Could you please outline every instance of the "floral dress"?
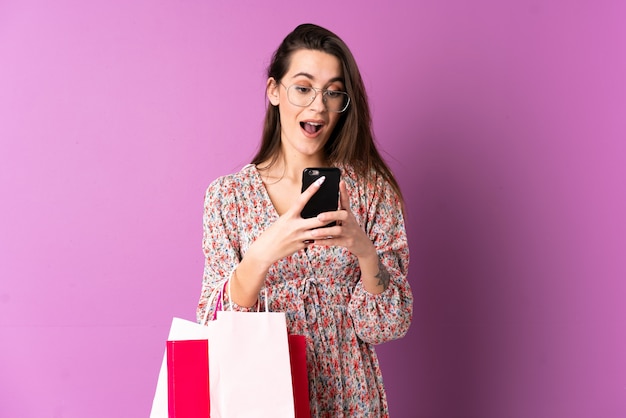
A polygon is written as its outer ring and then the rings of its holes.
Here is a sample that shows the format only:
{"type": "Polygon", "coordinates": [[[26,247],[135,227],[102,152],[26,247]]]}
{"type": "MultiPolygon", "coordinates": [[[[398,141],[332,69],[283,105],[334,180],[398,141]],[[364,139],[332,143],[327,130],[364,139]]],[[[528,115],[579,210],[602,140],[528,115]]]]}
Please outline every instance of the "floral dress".
{"type": "MultiPolygon", "coordinates": [[[[404,337],[412,320],[413,296],[407,279],[409,253],[402,211],[398,197],[390,185],[379,176],[374,175],[370,181],[359,178],[351,168],[342,166],[342,177],[349,192],[351,210],[376,247],[379,257],[391,276],[389,288],[377,295],[366,292],[360,280],[360,270],[357,258],[343,247],[314,244],[274,263],[268,271],[265,282],[271,311],[285,311],[289,334],[306,335],[311,415],[318,418],[365,417],[388,417],[388,408],[381,372],[373,345],[404,337]]],[[[201,295],[197,311],[198,321],[203,320],[206,309],[214,310],[214,306],[206,306],[209,296],[215,287],[229,276],[255,239],[279,218],[255,165],[247,165],[239,172],[216,179],[208,188],[205,194],[202,244],[205,260],[201,295]]],[[[234,310],[249,310],[232,303],[234,310]]]]}

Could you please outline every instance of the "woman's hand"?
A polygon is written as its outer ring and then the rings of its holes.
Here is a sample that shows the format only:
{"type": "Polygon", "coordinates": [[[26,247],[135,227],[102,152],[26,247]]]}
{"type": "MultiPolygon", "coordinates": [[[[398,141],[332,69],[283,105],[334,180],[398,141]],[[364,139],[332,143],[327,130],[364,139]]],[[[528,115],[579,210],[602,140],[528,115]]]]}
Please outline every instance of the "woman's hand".
{"type": "Polygon", "coordinates": [[[360,226],[350,208],[348,191],[344,181],[340,181],[340,209],[337,211],[323,213],[317,216],[317,219],[324,225],[334,221],[338,222],[336,226],[314,229],[311,233],[316,244],[325,245],[333,245],[342,246],[346,248],[358,258],[376,257],[376,251],[373,244],[361,226],[360,226]]]}
{"type": "Polygon", "coordinates": [[[247,251],[246,258],[251,258],[267,269],[275,262],[308,246],[316,239],[315,229],[327,224],[318,218],[303,219],[300,215],[305,205],[309,200],[319,189],[325,179],[324,176],[315,182],[299,195],[292,207],[258,237],[247,251]]]}
{"type": "Polygon", "coordinates": [[[374,245],[358,222],[350,209],[348,192],[345,183],[340,181],[340,210],[333,212],[328,212],[318,215],[317,219],[325,225],[333,221],[337,222],[336,226],[314,229],[311,233],[315,240],[315,244],[343,246],[358,258],[361,275],[361,280],[365,289],[369,292],[375,294],[381,293],[388,288],[390,280],[389,273],[380,261],[374,245]]]}
{"type": "Polygon", "coordinates": [[[314,229],[327,224],[316,218],[303,219],[300,214],[306,203],[319,189],[324,180],[323,176],[315,182],[299,195],[293,206],[282,215],[253,242],[235,270],[231,278],[231,296],[233,301],[239,305],[249,307],[256,303],[259,292],[264,285],[266,274],[273,263],[298,251],[310,245],[315,238],[313,234],[314,229]]]}

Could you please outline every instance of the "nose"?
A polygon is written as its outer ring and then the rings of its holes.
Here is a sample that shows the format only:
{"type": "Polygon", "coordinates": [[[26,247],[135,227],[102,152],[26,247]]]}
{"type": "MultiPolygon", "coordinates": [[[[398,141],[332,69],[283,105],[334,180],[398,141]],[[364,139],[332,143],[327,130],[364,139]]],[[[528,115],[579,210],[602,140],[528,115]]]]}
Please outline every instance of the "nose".
{"type": "Polygon", "coordinates": [[[312,102],[309,106],[312,110],[320,112],[328,110],[326,108],[326,104],[324,100],[324,94],[323,90],[320,89],[316,89],[314,90],[316,94],[312,102]]]}

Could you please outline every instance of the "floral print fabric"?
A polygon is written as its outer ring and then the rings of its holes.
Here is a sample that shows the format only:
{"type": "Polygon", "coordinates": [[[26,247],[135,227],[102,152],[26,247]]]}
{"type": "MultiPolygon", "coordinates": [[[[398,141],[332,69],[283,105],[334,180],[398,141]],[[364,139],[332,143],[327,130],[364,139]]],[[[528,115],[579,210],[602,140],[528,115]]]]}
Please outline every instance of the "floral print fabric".
{"type": "MultiPolygon", "coordinates": [[[[265,284],[271,311],[286,312],[289,334],[306,335],[311,417],[388,417],[388,407],[378,360],[373,346],[406,335],[412,318],[413,298],[407,278],[409,253],[402,211],[398,197],[390,185],[379,176],[373,176],[369,181],[359,178],[350,167],[340,167],[349,192],[351,210],[376,247],[379,257],[391,276],[389,288],[377,296],[368,292],[362,286],[358,261],[347,249],[314,244],[275,263],[268,272],[265,284]]],[[[206,306],[209,296],[231,273],[254,240],[279,217],[268,195],[257,168],[248,164],[240,172],[215,179],[205,193],[202,246],[205,260],[201,295],[197,311],[198,322],[203,319],[206,309],[213,311],[214,306],[206,306]]],[[[233,303],[233,310],[248,310],[233,303]]]]}

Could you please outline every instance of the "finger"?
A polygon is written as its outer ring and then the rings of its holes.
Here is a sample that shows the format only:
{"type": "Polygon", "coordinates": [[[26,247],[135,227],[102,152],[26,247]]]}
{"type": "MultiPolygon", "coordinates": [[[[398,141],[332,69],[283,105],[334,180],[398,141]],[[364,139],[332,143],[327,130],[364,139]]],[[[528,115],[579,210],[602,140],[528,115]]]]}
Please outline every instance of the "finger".
{"type": "Polygon", "coordinates": [[[345,181],[341,180],[340,183],[340,208],[344,210],[349,210],[350,208],[349,197],[346,184],[345,185],[345,181]]]}
{"type": "Polygon", "coordinates": [[[303,192],[299,196],[294,205],[294,209],[299,213],[300,213],[306,204],[314,194],[318,191],[325,180],[325,176],[322,176],[314,182],[303,192]]]}
{"type": "Polygon", "coordinates": [[[320,213],[316,218],[322,225],[320,226],[325,226],[332,222],[335,222],[339,224],[346,218],[346,211],[339,209],[339,210],[327,212],[320,213]]]}
{"type": "Polygon", "coordinates": [[[323,227],[317,228],[311,231],[311,235],[316,239],[327,239],[335,237],[340,236],[342,232],[342,228],[339,226],[331,226],[327,227],[323,227]]]}

